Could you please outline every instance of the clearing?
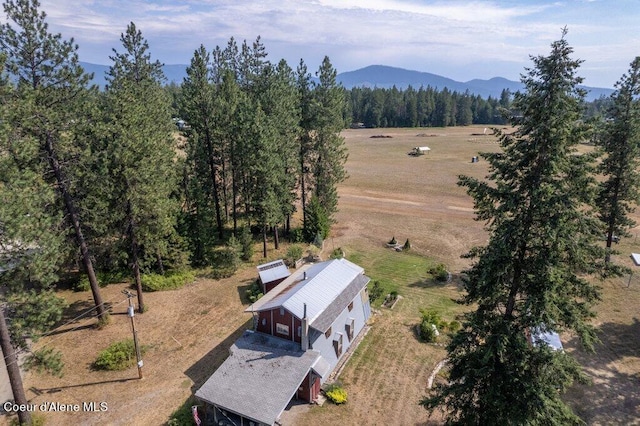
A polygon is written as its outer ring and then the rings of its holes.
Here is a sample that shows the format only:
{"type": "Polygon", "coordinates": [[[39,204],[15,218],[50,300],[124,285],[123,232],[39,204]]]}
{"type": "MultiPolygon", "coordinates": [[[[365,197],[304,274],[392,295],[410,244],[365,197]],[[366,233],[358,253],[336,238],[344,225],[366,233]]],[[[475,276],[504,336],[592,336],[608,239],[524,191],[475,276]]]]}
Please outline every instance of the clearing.
{"type": "MultiPolygon", "coordinates": [[[[380,308],[371,329],[339,377],[350,397],[345,406],[326,405],[296,411],[293,424],[396,424],[409,425],[440,424],[439,416],[430,417],[418,404],[432,370],[445,356],[444,348],[419,342],[414,331],[420,317],[419,308],[435,309],[450,322],[462,309],[451,300],[460,296],[459,272],[470,264],[459,256],[488,239],[482,223],[474,220],[472,201],[456,183],[460,173],[482,178],[487,172],[486,161],[470,162],[479,152],[499,149],[492,136],[483,136],[483,126],[431,129],[363,129],[343,131],[349,151],[347,168],[350,178],[339,187],[339,210],[331,237],[325,241],[325,254],[342,247],[348,259],[364,267],[367,275],[381,283],[387,292],[395,289],[403,297],[392,310],[380,308]],[[450,284],[436,284],[425,270],[436,262],[444,262],[454,276],[450,284]],[[413,250],[400,253],[388,249],[385,244],[394,236],[401,245],[409,237],[413,250]],[[430,146],[430,153],[416,157],[406,155],[414,146],[430,146]],[[370,138],[378,134],[391,137],[370,138]]],[[[251,327],[250,315],[243,313],[245,289],[256,276],[255,265],[263,262],[258,253],[251,264],[245,265],[234,277],[218,281],[202,277],[181,290],[146,294],[149,312],[135,317],[140,341],[149,348],[144,358],[144,379],[138,381],[136,367],[122,372],[98,372],[90,368],[98,353],[112,342],[132,336],[126,311],[125,284],[104,287],[102,297],[113,305],[112,323],[102,330],[94,329],[95,319],[73,319],[92,306],[90,293],[59,292],[71,304],[64,320],[70,322],[39,342],[62,351],[66,366],[63,379],[29,373],[24,376],[28,399],[33,403],[54,402],[80,405],[84,402],[107,402],[106,412],[44,412],[48,425],[84,424],[157,425],[165,423],[227,356],[229,346],[245,328],[251,327]]],[[[640,424],[640,322],[637,315],[640,304],[640,273],[603,283],[603,300],[598,309],[602,343],[595,354],[584,353],[570,336],[562,336],[566,348],[575,354],[593,379],[594,386],[575,386],[568,397],[578,413],[590,424],[640,424]]],[[[631,266],[630,252],[640,252],[637,236],[640,230],[634,230],[632,237],[624,239],[615,247],[622,251],[619,260],[631,266]]],[[[277,253],[270,244],[269,260],[284,256],[286,245],[277,253]]],[[[0,424],[9,420],[3,415],[0,424]]]]}

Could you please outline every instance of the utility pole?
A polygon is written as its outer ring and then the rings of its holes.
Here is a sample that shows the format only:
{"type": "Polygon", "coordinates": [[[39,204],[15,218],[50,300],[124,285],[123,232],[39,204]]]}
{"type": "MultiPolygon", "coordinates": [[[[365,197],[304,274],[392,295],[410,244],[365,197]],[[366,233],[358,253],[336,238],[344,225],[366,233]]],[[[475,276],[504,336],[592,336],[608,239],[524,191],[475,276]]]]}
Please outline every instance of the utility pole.
{"type": "Polygon", "coordinates": [[[142,369],[143,363],[137,337],[137,333],[135,328],[135,324],[134,320],[135,310],[132,302],[133,294],[127,290],[121,291],[127,296],[128,300],[128,315],[131,319],[131,323],[136,356],[139,379],[142,379],[143,377],[142,369]]]}

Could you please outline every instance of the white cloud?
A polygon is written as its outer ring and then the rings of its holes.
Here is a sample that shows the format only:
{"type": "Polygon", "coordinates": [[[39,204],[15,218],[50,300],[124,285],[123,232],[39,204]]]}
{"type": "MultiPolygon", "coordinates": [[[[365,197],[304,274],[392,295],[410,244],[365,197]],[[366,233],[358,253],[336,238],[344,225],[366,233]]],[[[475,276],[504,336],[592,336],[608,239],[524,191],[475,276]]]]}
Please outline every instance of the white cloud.
{"type": "MultiPolygon", "coordinates": [[[[530,64],[529,55],[546,54],[551,42],[559,37],[561,28],[568,24],[570,43],[575,46],[577,55],[593,65],[593,73],[605,76],[604,61],[629,64],[638,41],[630,41],[640,13],[633,0],[623,0],[616,4],[575,0],[537,0],[525,3],[508,0],[459,0],[443,1],[392,0],[229,0],[151,1],[93,0],[41,0],[42,7],[48,14],[52,31],[61,32],[67,38],[73,36],[80,45],[82,60],[106,63],[112,48],[119,48],[119,36],[133,20],[149,41],[152,54],[167,63],[188,63],[194,49],[203,44],[210,49],[216,45],[224,46],[232,35],[241,43],[243,39],[252,40],[260,34],[273,61],[285,56],[293,67],[302,56],[309,65],[320,62],[326,53],[341,72],[376,63],[381,63],[432,72],[437,68],[452,70],[469,78],[494,76],[510,67],[521,70],[530,64]],[[494,75],[473,75],[475,69],[491,73],[491,62],[498,64],[494,75]]],[[[517,78],[519,73],[512,70],[508,78],[517,78]]],[[[611,86],[618,75],[607,77],[611,86]]]]}

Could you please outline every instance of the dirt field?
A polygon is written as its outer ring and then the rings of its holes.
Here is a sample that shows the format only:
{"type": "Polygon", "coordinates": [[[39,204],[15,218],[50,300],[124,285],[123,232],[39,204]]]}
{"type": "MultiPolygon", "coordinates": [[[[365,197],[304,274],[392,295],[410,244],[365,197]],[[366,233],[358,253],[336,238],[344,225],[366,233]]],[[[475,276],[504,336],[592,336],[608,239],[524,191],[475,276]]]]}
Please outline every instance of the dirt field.
{"type": "MultiPolygon", "coordinates": [[[[470,158],[479,152],[499,149],[491,136],[472,135],[483,132],[482,126],[450,129],[385,129],[345,130],[344,135],[350,152],[347,167],[350,177],[339,189],[340,202],[332,237],[325,242],[327,251],[341,246],[351,260],[364,267],[368,275],[396,287],[402,298],[393,310],[383,309],[374,317],[371,329],[340,376],[350,400],[343,406],[327,405],[296,411],[291,424],[310,425],[343,425],[382,424],[405,425],[440,424],[438,416],[430,418],[418,404],[432,369],[446,354],[442,347],[420,344],[413,330],[419,319],[419,308],[436,308],[450,321],[460,309],[450,300],[460,295],[455,275],[469,264],[459,257],[471,247],[487,242],[481,223],[474,221],[472,200],[456,184],[459,173],[483,178],[486,173],[486,162],[472,163],[470,158]],[[428,262],[443,261],[454,275],[454,282],[445,286],[431,284],[425,272],[428,262]],[[413,254],[394,253],[383,246],[393,235],[400,242],[410,238],[413,254]],[[406,155],[413,146],[430,146],[432,152],[419,158],[406,155]],[[391,138],[370,138],[381,134],[391,138]]],[[[105,287],[103,297],[113,304],[112,324],[101,330],[93,329],[94,320],[76,320],[40,342],[62,351],[66,365],[63,379],[27,373],[24,381],[31,403],[53,402],[82,405],[85,401],[106,402],[108,410],[101,412],[45,413],[48,425],[84,424],[161,425],[207,379],[227,355],[229,347],[242,330],[250,326],[250,315],[243,313],[243,293],[250,281],[255,278],[255,267],[249,265],[232,278],[219,281],[202,278],[182,290],[147,294],[148,312],[135,318],[141,343],[148,346],[142,380],[138,380],[135,367],[124,372],[104,373],[89,368],[99,352],[112,342],[132,336],[121,284],[105,287]]],[[[599,313],[603,344],[595,355],[582,352],[570,336],[562,336],[568,350],[576,354],[594,380],[594,385],[573,388],[569,398],[578,413],[590,424],[640,424],[640,323],[637,315],[640,304],[640,271],[635,276],[603,283],[604,297],[599,313]]],[[[69,321],[91,306],[89,293],[64,292],[72,307],[66,317],[69,321]]],[[[621,259],[627,263],[630,251],[640,252],[640,246],[633,237],[620,242],[621,259]]],[[[278,258],[281,254],[270,249],[270,259],[278,258]]]]}

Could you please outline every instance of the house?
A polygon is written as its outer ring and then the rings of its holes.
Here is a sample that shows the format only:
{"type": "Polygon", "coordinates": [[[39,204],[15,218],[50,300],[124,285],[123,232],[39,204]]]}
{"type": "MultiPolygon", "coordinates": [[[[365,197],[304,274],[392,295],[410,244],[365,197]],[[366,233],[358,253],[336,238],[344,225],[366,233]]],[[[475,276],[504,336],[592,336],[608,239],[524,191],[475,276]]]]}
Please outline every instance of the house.
{"type": "Polygon", "coordinates": [[[257,266],[258,272],[263,294],[266,294],[279,284],[285,279],[291,275],[287,267],[282,259],[257,266]]]}
{"type": "Polygon", "coordinates": [[[358,337],[364,330],[371,313],[367,290],[369,279],[362,268],[345,259],[335,259],[301,267],[247,309],[254,316],[254,330],[248,330],[231,346],[230,355],[195,394],[204,407],[205,423],[249,425],[273,425],[293,397],[311,402],[319,395],[321,386],[344,360],[349,348],[358,342],[358,337]]]}

